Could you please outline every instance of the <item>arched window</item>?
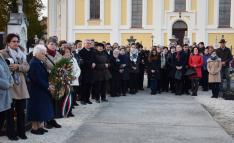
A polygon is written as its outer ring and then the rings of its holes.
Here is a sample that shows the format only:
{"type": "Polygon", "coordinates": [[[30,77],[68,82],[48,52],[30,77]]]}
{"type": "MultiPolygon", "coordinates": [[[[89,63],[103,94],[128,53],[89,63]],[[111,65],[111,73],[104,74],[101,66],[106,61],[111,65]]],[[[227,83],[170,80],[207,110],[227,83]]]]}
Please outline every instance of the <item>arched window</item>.
{"type": "Polygon", "coordinates": [[[142,7],[143,3],[142,5],[142,0],[132,0],[132,27],[134,28],[138,28],[142,27],[142,7]]]}
{"type": "Polygon", "coordinates": [[[186,11],[186,0],[175,0],[175,11],[186,11]]]}
{"type": "Polygon", "coordinates": [[[90,19],[100,19],[100,0],[90,0],[90,19]]]}
{"type": "Polygon", "coordinates": [[[228,27],[230,27],[230,23],[231,7],[231,0],[219,0],[219,27],[223,28],[228,27]]]}

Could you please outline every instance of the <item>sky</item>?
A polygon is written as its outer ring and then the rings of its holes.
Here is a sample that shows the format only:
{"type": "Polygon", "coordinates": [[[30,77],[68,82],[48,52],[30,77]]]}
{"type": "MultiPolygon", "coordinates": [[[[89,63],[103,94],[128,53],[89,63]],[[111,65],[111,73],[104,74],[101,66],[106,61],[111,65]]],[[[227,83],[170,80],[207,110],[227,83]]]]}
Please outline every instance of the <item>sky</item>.
{"type": "Polygon", "coordinates": [[[42,16],[48,16],[47,12],[47,8],[48,4],[47,1],[49,0],[42,0],[43,3],[45,7],[42,12],[42,16]]]}

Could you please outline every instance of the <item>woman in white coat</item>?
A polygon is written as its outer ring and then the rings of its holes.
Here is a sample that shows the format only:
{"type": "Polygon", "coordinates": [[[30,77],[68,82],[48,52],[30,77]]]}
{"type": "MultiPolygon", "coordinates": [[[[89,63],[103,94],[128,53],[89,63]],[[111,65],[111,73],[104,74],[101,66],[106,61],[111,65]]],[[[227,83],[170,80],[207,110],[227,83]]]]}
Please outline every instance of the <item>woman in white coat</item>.
{"type": "Polygon", "coordinates": [[[65,45],[63,53],[65,54],[63,55],[65,58],[69,58],[71,60],[72,66],[72,70],[73,80],[71,84],[71,91],[72,103],[71,107],[72,107],[70,111],[68,114],[68,117],[73,117],[74,115],[72,113],[72,108],[74,108],[75,102],[76,104],[77,96],[78,89],[79,83],[79,78],[81,71],[79,67],[78,63],[76,59],[72,54],[72,46],[68,44],[69,45],[65,45]]]}

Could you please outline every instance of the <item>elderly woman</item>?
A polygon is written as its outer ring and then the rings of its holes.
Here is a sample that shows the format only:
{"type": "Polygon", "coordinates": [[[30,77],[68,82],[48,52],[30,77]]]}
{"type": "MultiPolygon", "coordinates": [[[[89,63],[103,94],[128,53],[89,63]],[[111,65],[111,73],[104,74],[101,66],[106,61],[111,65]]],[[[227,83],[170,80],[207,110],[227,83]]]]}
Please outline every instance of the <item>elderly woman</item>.
{"type": "MultiPolygon", "coordinates": [[[[46,64],[47,71],[50,73],[52,68],[56,62],[58,62],[62,57],[60,53],[56,51],[57,47],[57,41],[56,37],[49,37],[49,39],[47,41],[47,51],[45,64],[46,64]]],[[[57,128],[61,128],[61,125],[58,124],[55,119],[53,119],[51,120],[46,122],[46,128],[50,129],[54,127],[57,128]]],[[[52,98],[53,102],[53,106],[55,115],[55,117],[61,117],[61,112],[59,107],[59,103],[53,99],[52,98]]]]}
{"type": "Polygon", "coordinates": [[[13,80],[9,69],[8,66],[3,58],[1,54],[0,55],[0,131],[2,127],[4,122],[5,116],[7,119],[7,137],[8,135],[9,139],[13,139],[16,137],[12,138],[12,135],[10,134],[9,133],[13,132],[9,130],[13,129],[11,127],[11,125],[12,121],[8,120],[12,118],[10,118],[10,111],[12,100],[12,99],[10,91],[10,87],[13,86],[13,80]]]}
{"type": "MultiPolygon", "coordinates": [[[[11,115],[13,116],[15,111],[16,112],[17,118],[17,135],[22,139],[27,139],[26,135],[25,134],[25,114],[24,110],[26,106],[26,99],[30,97],[29,96],[28,90],[26,84],[25,77],[25,73],[29,71],[29,66],[26,60],[26,56],[23,52],[19,47],[19,45],[20,39],[18,35],[14,34],[8,34],[6,38],[6,48],[1,51],[2,55],[4,59],[10,59],[9,67],[12,74],[14,80],[14,84],[13,88],[10,89],[11,95],[12,93],[13,102],[11,110],[11,115]]],[[[13,132],[8,136],[14,138],[12,139],[17,139],[17,136],[16,138],[13,132]]],[[[14,123],[11,123],[13,130],[14,128],[14,123]]]]}
{"type": "Polygon", "coordinates": [[[53,119],[54,115],[53,107],[52,105],[51,92],[54,88],[49,84],[48,77],[48,73],[45,67],[45,62],[44,64],[45,58],[46,50],[45,46],[41,45],[38,45],[34,47],[33,53],[33,57],[30,63],[29,77],[31,81],[30,93],[31,97],[29,100],[28,105],[28,119],[33,122],[32,123],[32,128],[31,133],[33,134],[40,135],[45,134],[43,133],[48,131],[44,129],[43,129],[40,122],[44,122],[53,119]]]}

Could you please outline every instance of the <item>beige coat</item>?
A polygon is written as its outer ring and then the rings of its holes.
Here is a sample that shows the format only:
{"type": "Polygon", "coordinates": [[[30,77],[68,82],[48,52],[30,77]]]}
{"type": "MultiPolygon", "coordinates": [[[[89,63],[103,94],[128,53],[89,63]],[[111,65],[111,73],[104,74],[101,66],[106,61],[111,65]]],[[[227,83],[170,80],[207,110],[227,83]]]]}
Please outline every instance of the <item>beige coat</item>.
{"type": "MultiPolygon", "coordinates": [[[[11,95],[12,93],[12,98],[14,99],[18,99],[18,100],[22,99],[26,99],[29,98],[29,95],[25,79],[25,73],[27,73],[29,69],[29,65],[26,60],[22,60],[18,61],[19,63],[19,67],[18,71],[15,71],[19,73],[20,80],[20,84],[18,85],[14,84],[13,86],[14,87],[10,89],[11,95]]],[[[2,55],[4,59],[10,58],[9,51],[9,50],[10,49],[6,48],[0,51],[0,52],[2,55]]]]}
{"type": "Polygon", "coordinates": [[[220,83],[221,81],[221,73],[220,73],[222,66],[221,59],[219,58],[215,59],[217,60],[212,60],[209,58],[207,62],[207,67],[209,74],[208,79],[209,83],[220,83]]]}

